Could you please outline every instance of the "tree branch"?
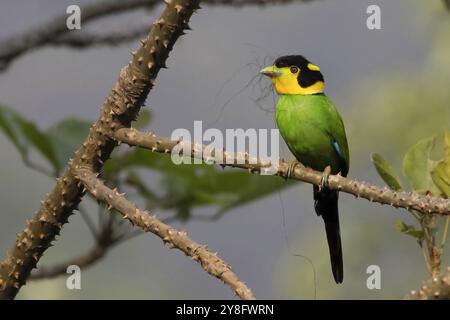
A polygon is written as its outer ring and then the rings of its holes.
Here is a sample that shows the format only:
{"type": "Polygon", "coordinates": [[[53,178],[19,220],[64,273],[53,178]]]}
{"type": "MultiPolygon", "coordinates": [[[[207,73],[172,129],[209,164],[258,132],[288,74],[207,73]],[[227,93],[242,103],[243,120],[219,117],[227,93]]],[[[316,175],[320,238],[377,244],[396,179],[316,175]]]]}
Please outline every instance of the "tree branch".
{"type": "Polygon", "coordinates": [[[407,296],[406,294],[405,299],[410,300],[418,300],[416,299],[425,300],[450,300],[450,266],[445,272],[426,281],[424,283],[421,288],[411,291],[407,296]]]}
{"type": "MultiPolygon", "coordinates": [[[[133,54],[133,59],[128,66],[122,69],[118,81],[104,103],[100,117],[93,125],[85,142],[75,153],[75,158],[70,160],[64,174],[58,179],[55,187],[51,193],[47,195],[40,209],[28,223],[24,231],[19,234],[14,245],[0,265],[0,299],[13,299],[47,248],[50,247],[63,226],[79,203],[84,193],[82,186],[72,173],[72,169],[87,168],[94,172],[98,172],[117,144],[114,140],[110,138],[115,130],[122,127],[128,127],[135,118],[148,94],[160,69],[165,66],[165,62],[175,42],[188,26],[187,24],[192,14],[198,7],[198,0],[170,0],[166,8],[145,39],[139,50],[133,54]]],[[[55,20],[53,30],[60,30],[66,27],[64,23],[58,24],[55,20]]],[[[39,30],[33,30],[33,34],[39,34],[39,30]]]]}
{"type": "Polygon", "coordinates": [[[87,268],[95,264],[101,259],[117,244],[127,239],[128,233],[124,233],[117,235],[115,232],[113,215],[108,215],[109,223],[104,225],[98,234],[95,235],[96,245],[86,253],[78,257],[70,259],[70,260],[63,263],[47,267],[40,267],[36,272],[32,272],[29,278],[31,280],[37,280],[53,278],[66,273],[68,265],[76,265],[82,268],[87,268]]]}
{"type": "MultiPolygon", "coordinates": [[[[66,23],[67,15],[61,15],[44,24],[40,27],[22,33],[0,42],[0,72],[4,71],[12,61],[28,51],[50,44],[67,45],[72,45],[74,41],[64,41],[62,35],[76,33],[77,31],[72,32],[66,28],[66,23]]],[[[83,25],[109,15],[135,10],[141,8],[152,9],[163,2],[159,0],[104,0],[90,5],[82,6],[82,21],[83,25]]],[[[221,5],[239,7],[251,5],[256,5],[263,6],[271,4],[284,4],[294,2],[308,2],[316,0],[204,0],[203,3],[213,5],[221,5]]],[[[78,40],[86,43],[87,39],[83,36],[73,36],[78,40]]],[[[103,43],[111,44],[111,41],[103,41],[103,43]]],[[[84,49],[87,45],[77,46],[84,49]]]]}
{"type": "MultiPolygon", "coordinates": [[[[242,154],[229,152],[220,150],[206,150],[207,146],[199,144],[191,144],[190,142],[176,141],[164,137],[160,137],[152,133],[142,133],[133,128],[122,128],[114,132],[114,137],[117,141],[136,146],[148,149],[154,152],[171,153],[174,148],[178,145],[181,157],[183,150],[190,150],[189,154],[184,156],[200,159],[206,162],[212,162],[219,154],[220,165],[248,169],[249,171],[258,173],[271,166],[270,160],[258,159],[252,157],[246,153],[242,154]]],[[[417,193],[397,192],[387,188],[382,188],[362,182],[345,178],[339,175],[330,175],[328,179],[329,188],[354,195],[354,196],[364,198],[370,201],[389,205],[398,208],[400,207],[409,210],[416,210],[425,214],[433,214],[450,215],[450,200],[446,199],[428,196],[421,196],[417,193]]],[[[316,185],[320,186],[322,182],[323,173],[298,165],[291,174],[291,178],[316,185]]],[[[288,164],[280,160],[276,174],[282,177],[287,177],[288,168],[288,164]]]]}
{"type": "Polygon", "coordinates": [[[114,208],[123,215],[124,219],[128,220],[134,225],[140,228],[146,232],[151,232],[159,237],[171,248],[176,248],[183,252],[199,263],[205,271],[221,280],[233,289],[236,295],[243,299],[256,299],[251,291],[232,271],[230,266],[221,259],[214,253],[189,238],[185,231],[180,231],[162,222],[154,216],[146,212],[139,209],[116,190],[112,190],[104,185],[97,177],[97,175],[86,169],[80,169],[74,172],[90,193],[100,201],[107,203],[110,207],[114,208]]]}
{"type": "Polygon", "coordinates": [[[85,254],[72,260],[54,266],[48,267],[44,267],[40,268],[34,272],[30,274],[29,280],[38,280],[51,279],[66,273],[68,266],[72,265],[76,265],[81,268],[85,268],[91,266],[97,262],[104,257],[106,253],[111,247],[95,246],[92,250],[85,254]]]}
{"type": "Polygon", "coordinates": [[[66,46],[81,49],[92,46],[107,45],[114,46],[124,42],[133,40],[139,37],[145,36],[147,32],[145,27],[140,27],[122,33],[118,33],[99,35],[95,34],[73,33],[68,33],[56,38],[50,42],[51,45],[60,46],[66,46]]]}
{"type": "Polygon", "coordinates": [[[68,266],[72,265],[76,265],[82,268],[90,267],[103,258],[112,246],[113,245],[96,245],[95,247],[85,254],[79,257],[73,259],[64,263],[56,265],[49,267],[41,267],[30,275],[29,280],[39,280],[53,278],[66,273],[68,266]]]}

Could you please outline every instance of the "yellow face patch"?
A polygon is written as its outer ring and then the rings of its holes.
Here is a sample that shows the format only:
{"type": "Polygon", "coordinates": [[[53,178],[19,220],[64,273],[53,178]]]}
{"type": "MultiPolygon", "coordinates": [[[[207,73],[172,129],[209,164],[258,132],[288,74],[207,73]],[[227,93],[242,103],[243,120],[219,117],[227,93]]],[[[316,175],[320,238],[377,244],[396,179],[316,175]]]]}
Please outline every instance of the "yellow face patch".
{"type": "MultiPolygon", "coordinates": [[[[275,89],[278,94],[300,94],[304,95],[315,94],[324,92],[324,81],[318,81],[312,85],[308,87],[304,88],[300,86],[298,79],[301,74],[302,70],[295,66],[285,67],[279,68],[274,65],[263,69],[262,73],[270,76],[275,89]],[[268,70],[274,73],[272,74],[267,74],[268,70]],[[266,70],[266,73],[263,71],[266,70]]],[[[318,71],[321,69],[319,67],[309,63],[308,68],[314,71],[318,71]]]]}

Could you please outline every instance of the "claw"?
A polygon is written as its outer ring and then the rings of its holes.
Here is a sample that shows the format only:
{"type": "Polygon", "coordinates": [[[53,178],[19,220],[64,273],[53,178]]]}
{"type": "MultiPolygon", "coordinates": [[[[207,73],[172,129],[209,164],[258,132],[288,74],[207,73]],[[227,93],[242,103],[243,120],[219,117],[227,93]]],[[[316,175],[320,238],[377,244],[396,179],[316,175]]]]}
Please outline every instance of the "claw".
{"type": "Polygon", "coordinates": [[[301,165],[301,163],[297,160],[293,160],[293,161],[289,163],[285,178],[285,180],[287,180],[292,177],[293,174],[297,165],[301,165]]]}
{"type": "Polygon", "coordinates": [[[331,173],[331,168],[332,167],[328,166],[324,169],[322,176],[321,181],[320,187],[319,185],[319,190],[327,189],[329,187],[329,183],[328,178],[329,180],[329,176],[331,173]]]}

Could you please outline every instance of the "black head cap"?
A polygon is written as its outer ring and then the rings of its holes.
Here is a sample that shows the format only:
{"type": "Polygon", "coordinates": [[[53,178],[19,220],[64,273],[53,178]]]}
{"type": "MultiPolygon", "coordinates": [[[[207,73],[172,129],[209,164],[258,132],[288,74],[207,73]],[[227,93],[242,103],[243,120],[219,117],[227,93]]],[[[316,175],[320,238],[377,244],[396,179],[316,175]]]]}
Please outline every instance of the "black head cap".
{"type": "Polygon", "coordinates": [[[315,84],[316,82],[320,81],[324,82],[324,78],[322,74],[319,70],[311,70],[308,66],[311,62],[301,55],[286,55],[288,56],[283,56],[276,59],[274,63],[276,67],[280,68],[293,66],[297,66],[300,70],[299,75],[297,79],[299,84],[303,88],[307,88],[315,84]]]}

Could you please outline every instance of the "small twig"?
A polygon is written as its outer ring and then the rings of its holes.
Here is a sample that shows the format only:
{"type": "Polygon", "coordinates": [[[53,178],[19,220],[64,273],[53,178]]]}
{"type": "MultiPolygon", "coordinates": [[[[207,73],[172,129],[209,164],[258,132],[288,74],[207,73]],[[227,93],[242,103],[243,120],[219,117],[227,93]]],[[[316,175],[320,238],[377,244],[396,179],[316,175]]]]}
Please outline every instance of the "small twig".
{"type": "Polygon", "coordinates": [[[112,244],[108,245],[97,245],[90,251],[86,254],[64,263],[49,267],[40,267],[34,272],[30,274],[29,280],[39,280],[53,278],[66,273],[68,266],[72,265],[76,265],[81,268],[84,268],[92,266],[104,257],[108,251],[112,248],[112,244]]]}
{"type": "Polygon", "coordinates": [[[96,227],[93,221],[90,217],[86,210],[80,205],[79,204],[78,210],[80,213],[82,217],[82,218],[90,231],[95,240],[98,240],[99,235],[96,227]]]}
{"type": "Polygon", "coordinates": [[[443,249],[447,241],[449,225],[450,220],[450,216],[447,216],[445,220],[445,222],[443,234],[441,242],[441,249],[443,249]]]}
{"type": "Polygon", "coordinates": [[[39,165],[33,162],[26,156],[22,156],[22,160],[26,167],[30,168],[48,177],[55,178],[57,175],[58,174],[50,170],[45,167],[39,165]]]}
{"type": "MultiPolygon", "coordinates": [[[[214,161],[214,154],[223,154],[223,158],[220,165],[247,169],[251,172],[259,173],[266,168],[272,165],[270,161],[263,159],[254,158],[246,153],[243,154],[220,150],[213,150],[209,155],[205,156],[206,145],[194,144],[189,142],[175,141],[165,137],[160,137],[152,133],[142,133],[133,128],[122,128],[114,132],[114,137],[117,141],[136,146],[148,149],[154,152],[167,153],[171,153],[174,148],[178,146],[180,150],[180,156],[188,156],[208,162],[214,161]],[[186,155],[181,154],[182,150],[190,150],[190,154],[186,155]]],[[[428,195],[422,196],[416,193],[398,192],[386,188],[382,188],[362,182],[345,178],[339,175],[330,175],[328,179],[329,188],[354,195],[354,196],[364,198],[370,201],[389,205],[398,208],[400,207],[409,210],[415,210],[427,214],[434,213],[444,215],[450,215],[450,200],[446,199],[433,197],[428,195]]],[[[307,168],[298,165],[290,178],[317,185],[321,185],[322,181],[323,173],[307,168]]],[[[282,177],[287,177],[288,168],[288,164],[283,161],[279,161],[278,168],[276,174],[282,177]]]]}
{"type": "MultiPolygon", "coordinates": [[[[49,267],[41,267],[29,276],[31,280],[36,280],[53,278],[66,273],[67,267],[71,265],[76,265],[81,268],[85,268],[90,267],[96,263],[101,259],[116,245],[129,239],[125,237],[125,234],[117,235],[114,234],[114,225],[112,223],[103,225],[101,232],[96,232],[95,240],[96,244],[89,252],[79,257],[70,260],[64,263],[49,267]]],[[[107,217],[112,220],[112,214],[107,217]]]]}
{"type": "Polygon", "coordinates": [[[150,232],[161,238],[163,242],[173,248],[177,248],[189,256],[195,261],[199,262],[203,269],[210,274],[218,278],[231,287],[235,294],[242,299],[255,299],[254,295],[248,287],[232,272],[231,267],[227,264],[214,253],[209,250],[204,246],[197,243],[192,240],[187,236],[186,232],[177,230],[162,222],[154,216],[137,208],[121,194],[117,190],[113,190],[104,185],[97,177],[97,175],[88,170],[80,168],[74,172],[90,193],[100,201],[102,201],[114,208],[123,215],[124,219],[128,220],[134,225],[140,228],[146,232],[150,232]]]}
{"type": "Polygon", "coordinates": [[[427,260],[429,268],[429,271],[433,277],[439,274],[441,261],[439,251],[435,244],[434,238],[431,236],[429,228],[428,215],[424,220],[422,227],[424,232],[424,236],[426,244],[426,247],[428,255],[428,260],[427,260]]]}
{"type": "Polygon", "coordinates": [[[432,267],[429,260],[428,250],[428,246],[423,244],[423,242],[426,240],[422,240],[422,244],[421,249],[425,262],[427,270],[428,271],[431,276],[432,274],[432,267]]]}
{"type": "Polygon", "coordinates": [[[421,222],[423,218],[422,214],[421,213],[414,210],[410,210],[412,209],[408,210],[414,217],[418,222],[421,222]]]}

